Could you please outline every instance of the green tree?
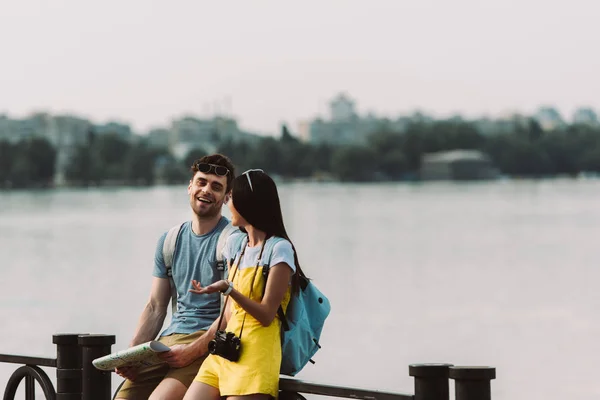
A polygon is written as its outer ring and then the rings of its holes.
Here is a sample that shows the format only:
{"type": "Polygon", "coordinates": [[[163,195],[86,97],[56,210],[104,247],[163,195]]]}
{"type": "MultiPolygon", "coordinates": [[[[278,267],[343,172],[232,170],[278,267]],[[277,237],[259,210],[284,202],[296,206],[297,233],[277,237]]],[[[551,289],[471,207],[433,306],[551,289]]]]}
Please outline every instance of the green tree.
{"type": "Polygon", "coordinates": [[[309,160],[313,165],[313,171],[318,172],[331,172],[331,161],[334,150],[331,145],[325,144],[320,144],[312,148],[311,155],[311,159],[309,160]]]}
{"type": "Polygon", "coordinates": [[[407,158],[404,152],[403,144],[405,139],[402,134],[389,131],[379,131],[369,136],[368,141],[369,145],[373,150],[377,156],[377,163],[376,170],[383,175],[384,179],[391,179],[396,180],[401,178],[407,171],[409,167],[407,158]]]}
{"type": "Polygon", "coordinates": [[[128,157],[128,161],[126,166],[128,182],[134,185],[152,185],[155,181],[155,162],[158,152],[151,149],[144,143],[138,143],[132,147],[128,157]]]}
{"type": "Polygon", "coordinates": [[[372,149],[360,146],[350,146],[336,149],[332,158],[332,171],[340,180],[350,182],[356,182],[369,181],[375,178],[376,165],[377,163],[376,159],[377,155],[372,149]]]}
{"type": "Polygon", "coordinates": [[[254,151],[255,157],[247,157],[251,168],[258,168],[263,169],[270,174],[285,174],[286,166],[286,161],[283,156],[281,142],[272,137],[265,137],[259,139],[254,151]]]}
{"type": "Polygon", "coordinates": [[[299,141],[294,137],[291,134],[288,129],[286,124],[282,124],[281,133],[281,139],[282,143],[295,142],[299,141]]]}
{"type": "Polygon", "coordinates": [[[425,124],[421,123],[410,124],[403,136],[403,144],[402,146],[407,162],[408,169],[412,171],[417,171],[420,167],[422,155],[424,152],[424,147],[423,138],[427,128],[425,124]]]}
{"type": "Polygon", "coordinates": [[[9,179],[14,187],[45,186],[51,185],[54,176],[56,156],[56,152],[52,145],[44,138],[34,138],[18,143],[15,147],[14,161],[11,167],[9,179]]]}
{"type": "Polygon", "coordinates": [[[33,175],[32,178],[35,183],[41,185],[51,185],[55,173],[56,151],[49,141],[43,138],[35,138],[28,142],[27,151],[28,160],[31,166],[33,175]]]}
{"type": "Polygon", "coordinates": [[[600,172],[600,146],[596,146],[585,151],[582,156],[580,163],[581,171],[587,171],[600,172]]]}
{"type": "Polygon", "coordinates": [[[2,140],[0,143],[0,188],[5,186],[9,184],[10,176],[12,168],[14,161],[15,151],[15,147],[10,142],[2,140]]]}
{"type": "Polygon", "coordinates": [[[217,148],[217,152],[227,156],[232,160],[236,169],[236,173],[238,174],[250,168],[257,168],[257,164],[255,162],[261,155],[249,144],[245,141],[236,142],[231,139],[226,139],[221,142],[217,148]]]}
{"type": "Polygon", "coordinates": [[[184,168],[189,170],[195,161],[200,158],[209,154],[203,148],[197,147],[188,152],[184,158],[183,163],[184,168]]]}
{"type": "Polygon", "coordinates": [[[394,149],[388,152],[377,158],[378,162],[376,167],[378,171],[382,173],[386,179],[390,179],[397,180],[401,179],[408,171],[408,163],[405,154],[399,149],[394,149]]]}
{"type": "Polygon", "coordinates": [[[80,185],[86,187],[93,184],[100,184],[102,175],[101,166],[97,154],[93,151],[89,144],[81,144],[76,146],[67,166],[65,173],[66,178],[71,184],[80,185]]]}
{"type": "Polygon", "coordinates": [[[106,133],[108,134],[96,135],[93,145],[94,151],[97,152],[99,160],[103,165],[113,166],[114,165],[118,166],[123,164],[131,147],[130,143],[116,134],[112,133],[106,133]]]}

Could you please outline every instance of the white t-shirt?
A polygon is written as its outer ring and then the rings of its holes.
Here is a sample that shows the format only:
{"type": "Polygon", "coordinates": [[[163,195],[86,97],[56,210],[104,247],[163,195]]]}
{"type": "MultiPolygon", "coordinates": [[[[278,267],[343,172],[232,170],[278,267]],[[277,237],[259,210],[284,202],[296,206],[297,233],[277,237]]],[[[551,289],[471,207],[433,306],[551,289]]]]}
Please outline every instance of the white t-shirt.
{"type": "MultiPolygon", "coordinates": [[[[270,261],[269,268],[282,262],[286,264],[291,268],[294,274],[296,271],[296,267],[294,261],[294,252],[291,244],[288,240],[282,239],[273,246],[272,255],[270,261]]],[[[262,246],[258,246],[250,247],[246,246],[243,257],[240,263],[239,268],[240,270],[246,268],[256,266],[260,252],[262,246]]],[[[240,253],[240,249],[237,248],[233,249],[236,241],[235,239],[235,235],[231,235],[227,240],[226,244],[223,249],[223,253],[224,259],[229,260],[240,253]]]]}

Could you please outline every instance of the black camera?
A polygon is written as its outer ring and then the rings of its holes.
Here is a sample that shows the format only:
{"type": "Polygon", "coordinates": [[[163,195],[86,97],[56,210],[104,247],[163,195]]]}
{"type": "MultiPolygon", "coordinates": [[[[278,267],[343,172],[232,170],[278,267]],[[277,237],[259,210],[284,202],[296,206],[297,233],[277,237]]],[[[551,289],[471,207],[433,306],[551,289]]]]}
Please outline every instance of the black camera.
{"type": "Polygon", "coordinates": [[[214,339],[209,342],[208,347],[209,353],[220,356],[231,361],[236,361],[240,358],[241,341],[234,333],[218,330],[215,335],[214,339]]]}

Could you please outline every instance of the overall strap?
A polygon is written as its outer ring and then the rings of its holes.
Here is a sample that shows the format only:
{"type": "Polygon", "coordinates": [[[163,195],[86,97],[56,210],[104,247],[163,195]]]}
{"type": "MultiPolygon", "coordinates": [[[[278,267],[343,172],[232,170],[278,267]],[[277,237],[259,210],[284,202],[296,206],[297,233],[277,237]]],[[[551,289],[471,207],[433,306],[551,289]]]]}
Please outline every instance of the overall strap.
{"type": "Polygon", "coordinates": [[[243,234],[240,230],[231,234],[230,237],[231,242],[229,246],[231,248],[236,249],[230,256],[232,257],[228,261],[230,266],[233,266],[241,252],[245,247],[247,243],[247,235],[243,234]]]}
{"type": "MultiPolygon", "coordinates": [[[[246,245],[248,242],[248,235],[240,235],[239,240],[237,237],[233,239],[236,240],[234,248],[238,249],[234,256],[233,256],[229,262],[232,268],[235,266],[235,270],[231,279],[232,283],[237,273],[240,268],[240,263],[244,254],[246,250],[246,245]],[[237,258],[237,263],[235,262],[237,258]]],[[[219,318],[219,322],[217,326],[217,330],[221,330],[221,322],[223,322],[223,315],[225,314],[225,310],[227,306],[227,301],[229,300],[229,296],[225,296],[225,300],[223,302],[223,296],[221,296],[221,314],[219,318]]]]}
{"type": "MultiPolygon", "coordinates": [[[[232,266],[235,265],[235,270],[231,280],[233,282],[237,273],[240,268],[240,264],[245,253],[247,242],[248,244],[248,239],[247,234],[242,241],[242,245],[238,257],[236,255],[237,261],[234,265],[232,262],[232,266]]],[[[249,299],[252,297],[252,292],[256,275],[265,247],[266,242],[263,242],[260,252],[259,257],[257,264],[254,269],[253,278],[250,287],[249,299]]],[[[225,311],[227,302],[230,296],[226,296],[217,327],[218,329],[220,328],[225,311]]],[[[244,315],[242,323],[238,337],[241,339],[242,337],[247,311],[244,310],[244,315]]]]}

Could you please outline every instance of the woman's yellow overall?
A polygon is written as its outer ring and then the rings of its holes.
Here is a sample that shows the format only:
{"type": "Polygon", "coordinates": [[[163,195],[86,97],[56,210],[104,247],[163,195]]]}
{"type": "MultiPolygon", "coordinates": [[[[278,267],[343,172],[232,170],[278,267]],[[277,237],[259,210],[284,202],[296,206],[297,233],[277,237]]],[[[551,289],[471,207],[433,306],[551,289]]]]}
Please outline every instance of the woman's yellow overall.
{"type": "MultiPolygon", "coordinates": [[[[280,321],[277,315],[268,327],[264,327],[261,323],[237,304],[233,299],[229,299],[231,303],[232,312],[226,328],[226,332],[232,332],[241,339],[241,351],[239,360],[235,362],[230,361],[218,355],[209,355],[202,365],[194,381],[199,381],[219,389],[221,396],[260,394],[268,394],[277,399],[281,360],[280,321]]],[[[243,294],[258,302],[262,300],[265,282],[262,272],[263,267],[250,267],[239,269],[237,263],[228,274],[233,277],[234,287],[243,294]]],[[[290,299],[290,291],[288,288],[281,305],[285,311],[290,299]]]]}

